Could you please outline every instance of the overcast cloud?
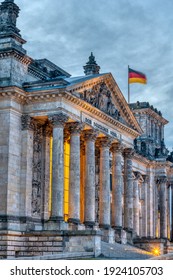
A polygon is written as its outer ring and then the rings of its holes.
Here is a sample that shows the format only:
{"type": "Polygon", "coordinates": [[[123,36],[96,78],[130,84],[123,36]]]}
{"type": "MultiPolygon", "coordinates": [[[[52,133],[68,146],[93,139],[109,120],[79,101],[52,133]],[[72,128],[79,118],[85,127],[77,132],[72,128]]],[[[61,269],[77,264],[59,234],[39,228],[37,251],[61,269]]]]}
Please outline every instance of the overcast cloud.
{"type": "Polygon", "coordinates": [[[20,16],[18,20],[18,26],[21,30],[22,36],[28,41],[25,47],[28,51],[28,55],[34,58],[47,58],[68,72],[73,76],[79,75],[83,75],[83,70],[82,66],[86,63],[92,50],[97,62],[101,67],[101,72],[111,72],[115,78],[119,86],[127,99],[127,65],[146,74],[148,79],[148,85],[136,84],[131,84],[131,102],[142,101],[147,101],[162,112],[163,116],[170,121],[165,130],[165,141],[170,150],[173,146],[173,47],[173,1],[171,0],[61,0],[15,0],[15,2],[21,9],[20,16]]]}

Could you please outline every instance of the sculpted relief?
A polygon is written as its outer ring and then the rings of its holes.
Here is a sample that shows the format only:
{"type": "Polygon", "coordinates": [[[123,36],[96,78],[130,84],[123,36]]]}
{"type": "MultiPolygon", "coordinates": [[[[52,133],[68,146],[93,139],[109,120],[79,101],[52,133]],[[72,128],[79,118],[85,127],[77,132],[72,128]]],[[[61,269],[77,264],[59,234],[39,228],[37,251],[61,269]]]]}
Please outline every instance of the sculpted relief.
{"type": "Polygon", "coordinates": [[[112,117],[118,120],[120,119],[120,114],[118,110],[116,108],[112,101],[112,95],[110,91],[107,87],[105,83],[101,83],[92,87],[91,89],[84,91],[84,95],[82,97],[83,99],[92,105],[106,113],[112,117]]]}

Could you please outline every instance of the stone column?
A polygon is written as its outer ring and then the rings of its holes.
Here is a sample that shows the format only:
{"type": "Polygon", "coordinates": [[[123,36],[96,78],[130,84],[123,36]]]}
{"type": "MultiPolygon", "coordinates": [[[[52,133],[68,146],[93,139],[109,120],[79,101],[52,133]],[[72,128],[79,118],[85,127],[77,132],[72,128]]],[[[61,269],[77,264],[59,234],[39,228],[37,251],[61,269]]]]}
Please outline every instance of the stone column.
{"type": "Polygon", "coordinates": [[[154,218],[153,214],[154,210],[154,202],[153,197],[154,191],[154,171],[153,166],[149,166],[148,168],[148,172],[147,174],[149,178],[148,186],[147,191],[147,236],[150,237],[154,237],[154,228],[153,226],[154,222],[154,218]]]}
{"type": "Polygon", "coordinates": [[[85,161],[85,157],[86,159],[85,152],[85,143],[83,139],[81,137],[80,144],[80,220],[83,224],[84,222],[85,200],[85,164],[86,166],[85,161]]]}
{"type": "Polygon", "coordinates": [[[133,228],[134,232],[138,237],[139,235],[139,185],[138,183],[140,174],[136,173],[136,177],[133,182],[133,228]]]}
{"type": "Polygon", "coordinates": [[[50,143],[51,137],[53,132],[51,127],[48,123],[44,126],[43,135],[43,151],[44,149],[43,156],[43,179],[44,185],[43,198],[43,202],[42,217],[44,220],[48,220],[49,218],[50,213],[49,212],[50,192],[50,143]]]}
{"type": "Polygon", "coordinates": [[[68,127],[71,135],[70,138],[70,172],[69,193],[69,217],[68,222],[76,224],[80,224],[80,133],[83,127],[81,123],[74,122],[76,123],[70,123],[68,127]]]}
{"type": "Polygon", "coordinates": [[[160,237],[163,238],[167,238],[167,178],[165,177],[161,177],[160,179],[159,177],[160,187],[160,237]]]}
{"type": "Polygon", "coordinates": [[[64,219],[64,125],[68,120],[68,116],[62,113],[60,113],[49,117],[49,119],[53,126],[53,149],[52,170],[52,212],[51,217],[52,215],[52,220],[59,221],[63,221],[64,219]]]}
{"type": "Polygon", "coordinates": [[[154,200],[153,198],[154,202],[154,225],[153,223],[154,229],[154,237],[159,237],[159,215],[158,210],[159,212],[158,205],[158,188],[157,183],[155,183],[154,190],[154,200]]]}
{"type": "Polygon", "coordinates": [[[123,194],[122,175],[122,167],[121,163],[122,159],[122,148],[120,144],[118,143],[113,143],[111,148],[112,156],[112,226],[118,229],[118,228],[121,229],[122,227],[122,214],[123,210],[122,199],[123,194]]]}
{"type": "Polygon", "coordinates": [[[108,137],[104,137],[100,139],[99,138],[100,150],[100,183],[99,202],[99,221],[100,227],[102,227],[106,229],[110,228],[110,175],[109,156],[109,150],[111,145],[111,141],[108,137]]]}
{"type": "Polygon", "coordinates": [[[173,241],[173,183],[171,183],[171,241],[173,241]]]}
{"type": "Polygon", "coordinates": [[[85,201],[84,218],[84,222],[86,225],[93,226],[95,223],[96,218],[95,217],[95,194],[96,196],[95,189],[95,142],[97,135],[93,130],[86,130],[85,132],[84,130],[85,150],[85,201]]]}
{"type": "Polygon", "coordinates": [[[32,211],[31,207],[32,203],[32,189],[33,169],[33,145],[34,125],[34,120],[28,115],[23,115],[21,119],[22,126],[21,149],[21,180],[20,178],[21,186],[21,200],[20,205],[21,207],[20,212],[21,216],[30,217],[32,216],[32,211]]]}
{"type": "Polygon", "coordinates": [[[124,151],[124,225],[125,229],[130,230],[130,232],[133,228],[133,182],[132,167],[132,163],[133,149],[129,148],[126,148],[124,151]]]}
{"type": "Polygon", "coordinates": [[[143,177],[144,181],[142,184],[142,187],[141,192],[142,190],[141,197],[141,203],[142,219],[142,224],[141,222],[142,226],[141,235],[143,237],[147,237],[147,194],[148,180],[148,176],[144,175],[146,176],[143,177]]]}
{"type": "Polygon", "coordinates": [[[171,237],[171,230],[170,219],[171,211],[170,206],[171,208],[170,201],[171,191],[170,193],[171,189],[171,186],[169,185],[167,189],[167,206],[168,210],[167,213],[167,222],[168,220],[167,225],[167,237],[170,241],[171,237]]]}

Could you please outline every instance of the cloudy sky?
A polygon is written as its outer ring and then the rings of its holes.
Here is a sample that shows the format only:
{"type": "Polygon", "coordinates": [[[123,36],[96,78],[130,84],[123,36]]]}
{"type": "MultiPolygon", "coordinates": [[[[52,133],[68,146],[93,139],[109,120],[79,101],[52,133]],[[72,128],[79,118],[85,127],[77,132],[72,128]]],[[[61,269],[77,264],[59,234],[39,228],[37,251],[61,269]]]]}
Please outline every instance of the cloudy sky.
{"type": "Polygon", "coordinates": [[[21,9],[20,16],[18,20],[18,26],[21,30],[22,36],[28,41],[25,47],[32,58],[47,58],[74,76],[79,75],[83,75],[83,70],[82,66],[86,63],[91,52],[95,55],[97,63],[101,66],[101,72],[111,72],[116,80],[122,92],[127,100],[127,70],[128,64],[132,68],[146,74],[148,81],[147,85],[137,84],[131,84],[131,102],[142,101],[147,101],[162,111],[163,116],[170,121],[165,130],[165,143],[171,150],[173,146],[173,13],[173,0],[61,0],[15,0],[21,9]]]}

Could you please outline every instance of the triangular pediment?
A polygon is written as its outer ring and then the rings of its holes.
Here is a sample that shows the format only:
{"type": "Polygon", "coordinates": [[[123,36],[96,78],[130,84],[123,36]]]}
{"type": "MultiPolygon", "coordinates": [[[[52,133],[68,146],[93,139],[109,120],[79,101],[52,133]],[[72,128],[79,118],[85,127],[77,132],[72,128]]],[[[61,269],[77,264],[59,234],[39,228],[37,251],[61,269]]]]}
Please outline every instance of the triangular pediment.
{"type": "Polygon", "coordinates": [[[140,134],[142,131],[139,125],[123,95],[113,77],[110,73],[108,74],[103,74],[95,76],[91,76],[82,78],[78,78],[75,82],[74,78],[72,84],[67,87],[67,88],[72,94],[90,104],[111,117],[115,119],[124,125],[129,127],[135,130],[140,134]]]}

